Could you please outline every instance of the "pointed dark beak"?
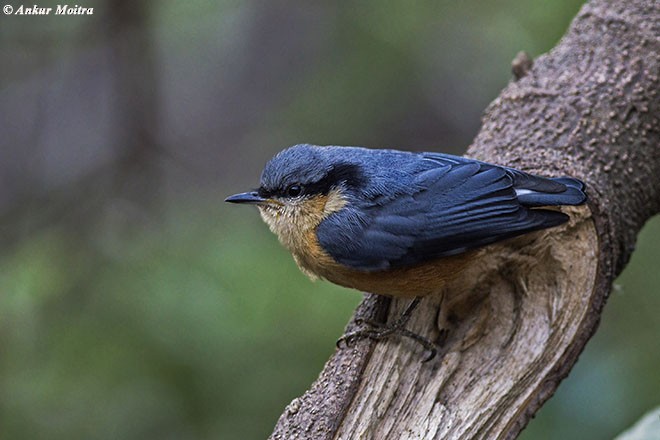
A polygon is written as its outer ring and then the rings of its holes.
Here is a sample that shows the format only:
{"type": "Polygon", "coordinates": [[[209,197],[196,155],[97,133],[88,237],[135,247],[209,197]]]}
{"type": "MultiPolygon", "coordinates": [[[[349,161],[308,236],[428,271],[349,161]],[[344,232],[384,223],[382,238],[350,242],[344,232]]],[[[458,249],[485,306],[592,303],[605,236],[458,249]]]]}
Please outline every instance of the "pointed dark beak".
{"type": "Polygon", "coordinates": [[[233,203],[248,204],[258,204],[266,202],[267,200],[259,195],[255,190],[251,192],[247,192],[233,195],[225,199],[225,202],[233,203]]]}

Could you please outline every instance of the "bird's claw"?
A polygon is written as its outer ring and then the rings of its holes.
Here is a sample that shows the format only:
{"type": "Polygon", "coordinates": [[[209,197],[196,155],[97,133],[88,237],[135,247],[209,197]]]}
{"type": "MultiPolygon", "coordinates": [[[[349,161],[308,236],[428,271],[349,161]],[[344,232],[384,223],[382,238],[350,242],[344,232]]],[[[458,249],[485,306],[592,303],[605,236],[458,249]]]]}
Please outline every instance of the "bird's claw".
{"type": "Polygon", "coordinates": [[[341,349],[343,344],[346,347],[350,347],[352,343],[360,339],[368,338],[377,341],[385,339],[395,334],[410,338],[423,346],[428,353],[422,361],[424,363],[433,359],[437,354],[437,346],[426,338],[400,326],[396,325],[389,326],[360,319],[354,321],[359,325],[367,323],[371,328],[362,329],[347,333],[338,339],[336,343],[337,347],[341,349]]]}
{"type": "Polygon", "coordinates": [[[417,297],[412,300],[401,314],[393,323],[389,325],[362,318],[355,318],[355,324],[359,326],[365,326],[365,328],[347,333],[337,340],[337,347],[340,348],[343,342],[348,348],[351,343],[358,339],[368,338],[377,341],[382,340],[394,334],[398,334],[412,339],[424,347],[430,353],[421,362],[428,362],[436,356],[437,352],[437,345],[433,343],[424,337],[413,332],[405,328],[406,323],[408,322],[412,313],[419,303],[421,298],[417,297]]]}

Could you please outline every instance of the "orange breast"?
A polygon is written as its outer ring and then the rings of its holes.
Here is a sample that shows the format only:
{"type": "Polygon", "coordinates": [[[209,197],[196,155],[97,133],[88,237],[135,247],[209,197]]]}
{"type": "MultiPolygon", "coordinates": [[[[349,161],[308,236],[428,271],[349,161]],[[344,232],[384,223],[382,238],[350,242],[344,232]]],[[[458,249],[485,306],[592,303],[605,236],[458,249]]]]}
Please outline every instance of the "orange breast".
{"type": "Polygon", "coordinates": [[[342,286],[356,289],[361,291],[397,297],[410,297],[423,296],[438,292],[447,284],[458,276],[468,266],[476,251],[469,252],[455,256],[436,259],[429,262],[409,267],[373,272],[364,272],[344,266],[338,263],[320,246],[315,231],[309,231],[305,238],[307,244],[305,252],[295,252],[296,261],[306,270],[320,277],[342,286]]]}

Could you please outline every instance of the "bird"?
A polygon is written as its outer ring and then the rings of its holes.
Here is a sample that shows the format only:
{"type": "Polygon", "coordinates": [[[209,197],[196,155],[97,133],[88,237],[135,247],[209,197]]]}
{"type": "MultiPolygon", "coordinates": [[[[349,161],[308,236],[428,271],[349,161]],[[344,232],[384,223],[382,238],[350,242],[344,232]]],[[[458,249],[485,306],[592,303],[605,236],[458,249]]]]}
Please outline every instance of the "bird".
{"type": "Polygon", "coordinates": [[[266,163],[257,189],[227,197],[225,202],[256,205],[262,218],[284,247],[289,250],[301,271],[313,279],[321,278],[344,287],[391,297],[412,299],[410,304],[393,326],[349,334],[349,339],[363,336],[380,339],[397,332],[417,340],[431,350],[433,345],[403,327],[421,298],[440,291],[466,268],[480,248],[527,233],[560,225],[568,221],[570,217],[554,207],[566,205],[582,205],[587,199],[583,182],[573,177],[543,177],[512,168],[464,157],[435,152],[413,152],[388,149],[300,144],[282,150],[266,163]]]}

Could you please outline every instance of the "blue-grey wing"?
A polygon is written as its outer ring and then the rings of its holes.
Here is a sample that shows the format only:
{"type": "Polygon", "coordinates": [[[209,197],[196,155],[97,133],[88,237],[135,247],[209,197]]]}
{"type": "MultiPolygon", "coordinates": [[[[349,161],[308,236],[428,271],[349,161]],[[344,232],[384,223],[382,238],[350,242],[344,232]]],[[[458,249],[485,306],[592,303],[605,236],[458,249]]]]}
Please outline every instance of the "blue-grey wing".
{"type": "Polygon", "coordinates": [[[551,210],[529,209],[520,202],[514,187],[516,177],[508,169],[470,160],[460,161],[450,158],[416,175],[410,185],[411,191],[360,205],[353,203],[325,219],[318,227],[317,234],[321,246],[338,262],[359,270],[375,271],[418,264],[435,258],[452,255],[528,232],[561,224],[568,218],[565,214],[551,210]]]}
{"type": "Polygon", "coordinates": [[[512,180],[513,187],[518,197],[518,201],[525,206],[532,207],[562,205],[579,205],[587,199],[583,191],[584,185],[580,180],[570,177],[550,178],[534,175],[513,168],[493,165],[469,158],[440,153],[421,153],[420,155],[426,160],[434,161],[441,165],[456,164],[479,163],[486,167],[497,167],[503,169],[512,180]]]}

